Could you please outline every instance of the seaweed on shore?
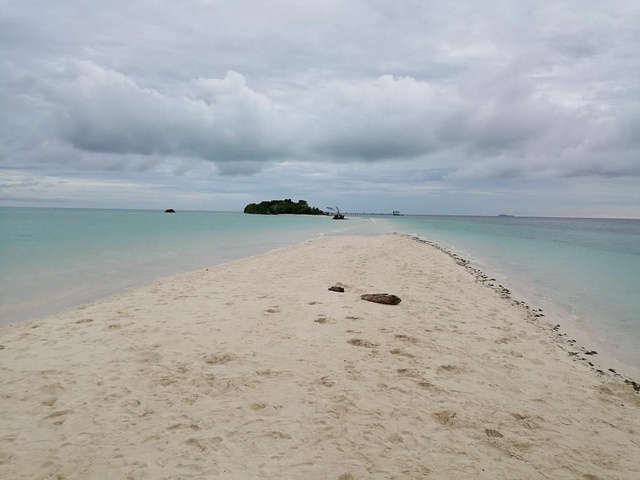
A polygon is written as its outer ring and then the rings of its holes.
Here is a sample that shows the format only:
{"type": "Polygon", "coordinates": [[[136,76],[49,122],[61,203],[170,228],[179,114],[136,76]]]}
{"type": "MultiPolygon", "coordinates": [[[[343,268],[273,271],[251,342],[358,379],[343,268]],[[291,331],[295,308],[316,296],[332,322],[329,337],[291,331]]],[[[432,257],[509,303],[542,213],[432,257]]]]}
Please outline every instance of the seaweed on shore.
{"type": "Polygon", "coordinates": [[[514,299],[510,290],[501,285],[496,283],[496,279],[488,277],[480,270],[472,266],[469,261],[461,257],[457,254],[434,242],[422,239],[416,236],[403,234],[413,240],[430,246],[444,253],[450,257],[460,266],[475,277],[477,282],[481,283],[494,291],[503,299],[508,301],[514,306],[524,310],[526,321],[539,327],[548,330],[559,341],[558,346],[574,359],[585,363],[599,375],[623,380],[625,384],[631,385],[636,393],[640,395],[640,383],[626,376],[619,373],[611,367],[606,371],[598,367],[584,356],[598,354],[596,350],[589,350],[583,346],[578,345],[574,339],[569,339],[566,333],[559,332],[560,325],[553,325],[540,321],[545,316],[542,309],[533,308],[523,301],[514,299]]]}

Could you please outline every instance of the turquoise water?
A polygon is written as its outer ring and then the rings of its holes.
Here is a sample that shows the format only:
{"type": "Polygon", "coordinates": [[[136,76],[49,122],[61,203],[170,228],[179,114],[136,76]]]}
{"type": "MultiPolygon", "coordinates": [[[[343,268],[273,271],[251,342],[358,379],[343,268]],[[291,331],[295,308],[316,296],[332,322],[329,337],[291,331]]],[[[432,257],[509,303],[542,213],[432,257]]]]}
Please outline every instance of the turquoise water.
{"type": "Polygon", "coordinates": [[[376,234],[394,231],[413,234],[434,241],[459,253],[532,305],[572,319],[598,338],[603,348],[627,364],[640,368],[640,260],[640,220],[630,220],[425,216],[358,218],[337,222],[325,217],[264,216],[222,212],[180,212],[173,214],[152,211],[18,208],[0,208],[0,325],[51,313],[112,294],[162,277],[199,269],[298,243],[321,235],[376,234]]]}
{"type": "Polygon", "coordinates": [[[1,325],[50,313],[105,296],[163,277],[194,270],[261,253],[276,248],[292,245],[323,234],[368,233],[375,223],[370,221],[334,222],[328,217],[246,215],[228,212],[180,212],[173,214],[152,211],[130,210],[0,208],[0,311],[1,325]]]}
{"type": "Polygon", "coordinates": [[[543,306],[560,316],[569,316],[573,322],[595,334],[604,349],[631,366],[640,367],[640,242],[640,220],[495,217],[464,217],[406,216],[392,219],[398,231],[409,233],[434,241],[459,253],[535,306],[543,306]]]}

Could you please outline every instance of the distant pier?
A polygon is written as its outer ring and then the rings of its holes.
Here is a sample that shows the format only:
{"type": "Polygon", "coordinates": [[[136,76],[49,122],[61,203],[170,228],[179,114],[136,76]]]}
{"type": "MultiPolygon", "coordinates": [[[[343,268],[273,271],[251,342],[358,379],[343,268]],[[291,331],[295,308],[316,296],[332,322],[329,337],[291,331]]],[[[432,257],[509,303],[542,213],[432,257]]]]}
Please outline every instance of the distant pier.
{"type": "Polygon", "coordinates": [[[344,215],[355,216],[404,216],[404,214],[403,214],[398,211],[394,211],[389,213],[383,212],[344,212],[344,215]]]}

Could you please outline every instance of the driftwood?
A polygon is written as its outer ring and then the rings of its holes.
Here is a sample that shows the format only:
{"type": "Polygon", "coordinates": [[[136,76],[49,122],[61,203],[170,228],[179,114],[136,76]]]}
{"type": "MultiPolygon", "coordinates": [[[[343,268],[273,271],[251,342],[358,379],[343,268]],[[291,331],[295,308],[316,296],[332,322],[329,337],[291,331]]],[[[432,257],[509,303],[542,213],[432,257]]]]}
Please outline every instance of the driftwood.
{"type": "Polygon", "coordinates": [[[377,294],[364,294],[360,296],[364,300],[376,303],[391,305],[396,305],[400,303],[401,299],[395,295],[384,293],[377,294]]]}

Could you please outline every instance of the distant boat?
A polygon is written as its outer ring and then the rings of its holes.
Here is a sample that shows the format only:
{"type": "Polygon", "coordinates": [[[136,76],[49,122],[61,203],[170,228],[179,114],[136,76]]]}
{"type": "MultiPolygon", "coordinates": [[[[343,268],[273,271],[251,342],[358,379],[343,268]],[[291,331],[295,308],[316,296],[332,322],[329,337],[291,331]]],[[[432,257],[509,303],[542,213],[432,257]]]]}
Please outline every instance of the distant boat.
{"type": "Polygon", "coordinates": [[[327,207],[327,209],[333,212],[334,212],[333,219],[336,220],[343,220],[346,218],[345,217],[340,211],[339,207],[337,206],[336,205],[335,209],[332,207],[327,207]]]}
{"type": "Polygon", "coordinates": [[[504,214],[499,214],[498,217],[510,217],[508,218],[514,217],[514,215],[504,214]]]}

